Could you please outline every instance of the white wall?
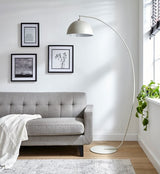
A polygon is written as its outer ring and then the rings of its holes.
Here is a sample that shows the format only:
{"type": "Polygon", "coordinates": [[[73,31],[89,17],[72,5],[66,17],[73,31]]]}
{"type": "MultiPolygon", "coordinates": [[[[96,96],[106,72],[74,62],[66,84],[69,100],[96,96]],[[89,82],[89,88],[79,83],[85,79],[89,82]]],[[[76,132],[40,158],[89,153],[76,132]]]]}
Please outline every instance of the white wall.
{"type": "MultiPolygon", "coordinates": [[[[97,17],[103,20],[116,28],[124,37],[133,54],[136,74],[136,82],[138,82],[138,0],[76,0],[27,0],[0,0],[0,59],[0,91],[37,91],[83,91],[87,92],[88,98],[88,103],[94,105],[94,139],[98,140],[102,139],[117,140],[121,138],[128,119],[131,102],[132,92],[132,74],[131,67],[126,50],[115,33],[101,23],[90,19],[83,19],[92,24],[96,36],[89,38],[74,38],[66,35],[66,31],[68,26],[72,21],[76,20],[79,14],[97,17]],[[75,48],[75,62],[73,74],[47,74],[47,44],[73,44],[75,48]],[[38,82],[19,83],[10,81],[10,53],[37,53],[38,59],[38,82]],[[20,22],[40,22],[40,48],[20,48],[20,22]]],[[[130,127],[128,139],[133,140],[137,138],[137,119],[133,116],[130,127]]]]}
{"type": "Polygon", "coordinates": [[[140,124],[139,134],[138,137],[139,143],[152,163],[157,170],[159,174],[160,172],[160,149],[159,151],[160,143],[160,134],[159,136],[160,130],[160,125],[159,127],[160,119],[160,100],[157,102],[156,103],[154,99],[149,99],[148,103],[149,105],[148,109],[149,113],[149,124],[148,129],[147,131],[143,131],[142,124],[140,124]]]}

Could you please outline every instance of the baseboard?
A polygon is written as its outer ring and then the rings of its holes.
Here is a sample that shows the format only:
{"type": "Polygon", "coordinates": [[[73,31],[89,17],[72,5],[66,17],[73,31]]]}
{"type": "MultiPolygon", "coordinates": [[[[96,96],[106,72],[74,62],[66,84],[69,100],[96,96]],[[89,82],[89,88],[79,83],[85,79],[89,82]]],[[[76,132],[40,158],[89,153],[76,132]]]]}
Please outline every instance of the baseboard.
{"type": "Polygon", "coordinates": [[[160,172],[160,163],[159,163],[157,158],[156,160],[156,158],[150,149],[143,141],[140,137],[139,135],[138,138],[138,142],[140,146],[143,150],[153,165],[159,174],[160,172]]]}
{"type": "MultiPolygon", "coordinates": [[[[93,136],[93,140],[96,141],[121,141],[123,139],[124,135],[125,134],[117,133],[110,133],[106,134],[94,134],[93,136]]],[[[138,139],[137,133],[128,133],[125,139],[125,141],[137,141],[138,139]]]]}

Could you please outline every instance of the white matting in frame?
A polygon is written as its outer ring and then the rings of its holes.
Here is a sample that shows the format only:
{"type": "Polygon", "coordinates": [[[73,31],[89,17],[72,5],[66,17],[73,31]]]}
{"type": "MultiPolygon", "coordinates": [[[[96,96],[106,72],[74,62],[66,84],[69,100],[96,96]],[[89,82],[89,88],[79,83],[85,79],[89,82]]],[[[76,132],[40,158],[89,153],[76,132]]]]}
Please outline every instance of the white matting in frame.
{"type": "Polygon", "coordinates": [[[51,73],[73,73],[74,65],[74,49],[73,45],[48,45],[48,72],[51,73]]]}
{"type": "Polygon", "coordinates": [[[21,47],[39,47],[39,23],[21,23],[21,47]]]}
{"type": "Polygon", "coordinates": [[[28,82],[37,81],[37,54],[11,54],[11,81],[19,82],[23,82],[28,81],[28,82]]]}

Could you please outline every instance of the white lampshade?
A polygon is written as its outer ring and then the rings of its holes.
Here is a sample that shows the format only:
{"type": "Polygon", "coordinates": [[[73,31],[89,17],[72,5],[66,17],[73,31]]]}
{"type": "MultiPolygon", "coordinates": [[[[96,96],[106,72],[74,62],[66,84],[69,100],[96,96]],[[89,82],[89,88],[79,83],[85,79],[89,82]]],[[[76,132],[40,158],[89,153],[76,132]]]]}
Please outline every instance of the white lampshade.
{"type": "Polygon", "coordinates": [[[93,36],[93,32],[91,26],[87,23],[83,21],[79,20],[77,21],[76,21],[70,24],[70,25],[67,31],[67,34],[72,35],[78,36],[80,37],[84,37],[93,36]]]}

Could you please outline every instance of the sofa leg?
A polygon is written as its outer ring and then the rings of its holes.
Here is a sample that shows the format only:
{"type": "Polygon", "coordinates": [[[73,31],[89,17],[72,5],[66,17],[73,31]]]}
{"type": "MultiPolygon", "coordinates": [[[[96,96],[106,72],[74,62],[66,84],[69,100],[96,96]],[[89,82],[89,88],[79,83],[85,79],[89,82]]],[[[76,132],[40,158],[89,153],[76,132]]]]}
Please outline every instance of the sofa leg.
{"type": "Polygon", "coordinates": [[[83,157],[84,156],[83,145],[81,146],[79,146],[80,156],[83,157]]]}

